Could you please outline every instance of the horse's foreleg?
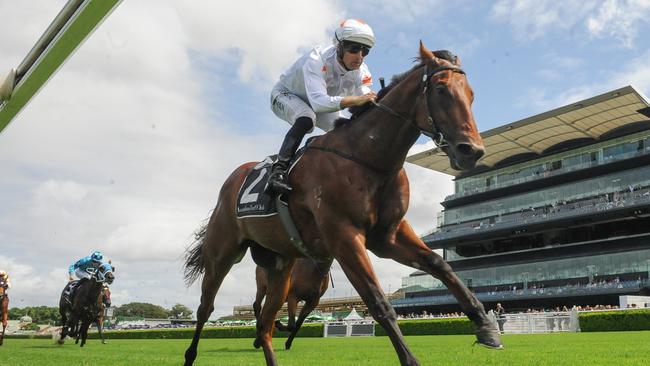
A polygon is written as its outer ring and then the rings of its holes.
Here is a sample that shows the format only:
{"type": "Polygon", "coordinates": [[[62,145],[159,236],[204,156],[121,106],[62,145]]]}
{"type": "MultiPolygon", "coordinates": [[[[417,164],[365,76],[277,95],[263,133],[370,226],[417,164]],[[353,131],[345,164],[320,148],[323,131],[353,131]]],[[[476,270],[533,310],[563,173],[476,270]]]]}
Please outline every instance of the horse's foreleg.
{"type": "Polygon", "coordinates": [[[3,343],[5,331],[8,324],[8,299],[9,298],[5,297],[0,302],[0,311],[2,311],[2,315],[1,319],[2,325],[2,332],[0,335],[0,345],[4,344],[3,343]]]}
{"type": "Polygon", "coordinates": [[[346,232],[340,234],[337,238],[350,238],[352,240],[340,243],[342,250],[335,255],[344,272],[367,306],[374,319],[385,329],[394,347],[402,366],[415,366],[419,363],[406,344],[397,323],[395,312],[382,291],[365,248],[365,239],[360,232],[346,232]]]}
{"type": "Polygon", "coordinates": [[[432,275],[441,281],[454,296],[457,300],[462,310],[478,327],[476,334],[478,343],[491,348],[502,348],[499,332],[494,324],[489,320],[484,309],[483,305],[456,275],[442,257],[433,251],[424,244],[406,221],[402,220],[398,228],[395,243],[382,243],[372,248],[373,252],[380,257],[393,259],[402,264],[422,270],[432,275]]]}
{"type": "MultiPolygon", "coordinates": [[[[292,342],[307,316],[313,311],[319,302],[318,296],[315,300],[312,299],[305,301],[298,318],[293,327],[290,331],[291,331],[290,335],[285,343],[285,349],[288,350],[291,348],[292,342]]],[[[291,318],[295,313],[295,309],[293,313],[289,312],[291,318]]]]}
{"type": "Polygon", "coordinates": [[[283,268],[279,270],[272,269],[268,270],[268,282],[265,302],[262,308],[260,319],[261,325],[258,324],[258,333],[254,345],[263,347],[263,349],[267,366],[277,366],[277,361],[272,346],[272,338],[274,327],[274,321],[277,314],[286,300],[290,282],[290,276],[295,260],[290,260],[284,259],[283,268]]]}
{"type": "Polygon", "coordinates": [[[83,347],[85,344],[87,339],[89,326],[90,326],[90,321],[84,320],[83,319],[78,333],[77,339],[78,339],[80,335],[81,339],[81,342],[80,347],[83,347]]]}
{"type": "Polygon", "coordinates": [[[103,318],[101,317],[96,320],[98,331],[101,341],[102,344],[106,344],[106,341],[103,332],[103,327],[102,322],[103,324],[103,318]]]}

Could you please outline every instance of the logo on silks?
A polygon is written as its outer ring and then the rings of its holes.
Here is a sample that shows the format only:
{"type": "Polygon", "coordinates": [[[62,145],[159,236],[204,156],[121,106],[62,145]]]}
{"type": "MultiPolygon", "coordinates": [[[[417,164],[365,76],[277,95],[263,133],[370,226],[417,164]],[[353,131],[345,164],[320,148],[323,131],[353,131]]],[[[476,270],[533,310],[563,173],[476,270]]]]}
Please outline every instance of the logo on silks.
{"type": "Polygon", "coordinates": [[[236,213],[238,217],[251,217],[256,216],[260,217],[267,216],[271,216],[277,214],[276,206],[274,197],[265,192],[266,184],[273,164],[277,159],[277,154],[267,157],[250,171],[243,183],[238,194],[236,213]]]}

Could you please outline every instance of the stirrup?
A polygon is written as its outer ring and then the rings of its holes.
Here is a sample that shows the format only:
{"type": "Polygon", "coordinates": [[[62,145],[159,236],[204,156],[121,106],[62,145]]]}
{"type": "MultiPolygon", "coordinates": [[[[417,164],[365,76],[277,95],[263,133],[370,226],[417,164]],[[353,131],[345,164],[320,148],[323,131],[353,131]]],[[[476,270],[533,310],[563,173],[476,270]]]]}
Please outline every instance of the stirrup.
{"type": "Polygon", "coordinates": [[[292,192],[292,187],[286,183],[286,177],[285,173],[281,172],[277,172],[275,175],[272,173],[268,180],[267,187],[270,191],[280,194],[284,194],[292,192]]]}

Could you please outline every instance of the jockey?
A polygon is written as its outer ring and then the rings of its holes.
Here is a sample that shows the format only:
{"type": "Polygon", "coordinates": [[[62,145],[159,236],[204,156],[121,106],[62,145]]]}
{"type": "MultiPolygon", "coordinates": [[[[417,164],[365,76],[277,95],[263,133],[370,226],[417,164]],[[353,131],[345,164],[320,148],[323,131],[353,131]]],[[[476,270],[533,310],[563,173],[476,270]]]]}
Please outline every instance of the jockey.
{"type": "Polygon", "coordinates": [[[80,279],[87,279],[91,278],[91,273],[88,272],[88,269],[96,269],[103,264],[103,255],[100,251],[95,251],[89,256],[82,258],[73,264],[69,266],[69,281],[75,280],[75,276],[80,279]]]}
{"type": "Polygon", "coordinates": [[[374,34],[370,26],[359,20],[349,19],[342,22],[335,31],[332,46],[324,48],[317,46],[297,60],[292,66],[283,73],[271,92],[271,110],[280,118],[292,125],[282,144],[266,186],[278,193],[290,192],[291,188],[287,182],[287,171],[291,160],[306,133],[313,131],[314,125],[327,132],[333,128],[333,122],[340,117],[340,111],[348,107],[361,105],[374,100],[377,96],[370,88],[373,80],[364,60],[375,43],[374,34]]]}
{"type": "Polygon", "coordinates": [[[0,270],[0,283],[7,289],[11,287],[11,283],[7,272],[4,270],[0,270]]]}

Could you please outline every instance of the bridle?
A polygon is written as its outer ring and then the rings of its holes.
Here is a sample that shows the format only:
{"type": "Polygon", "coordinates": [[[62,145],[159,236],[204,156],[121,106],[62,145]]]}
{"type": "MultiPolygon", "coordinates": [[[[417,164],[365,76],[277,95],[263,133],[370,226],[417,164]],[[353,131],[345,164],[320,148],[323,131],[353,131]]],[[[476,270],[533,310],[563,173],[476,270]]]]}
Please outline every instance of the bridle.
{"type": "Polygon", "coordinates": [[[429,80],[436,74],[443,71],[451,71],[466,74],[461,68],[456,66],[440,66],[430,70],[429,65],[425,62],[423,76],[420,85],[420,90],[414,104],[409,113],[408,117],[405,117],[384,104],[372,100],[373,105],[390,114],[408,123],[414,128],[426,136],[430,137],[438,147],[446,146],[447,142],[438,125],[433,118],[433,113],[428,102],[430,93],[429,84],[429,80]],[[427,123],[431,130],[425,129],[419,126],[414,115],[419,101],[424,96],[424,104],[428,114],[427,119],[427,123]]]}
{"type": "MultiPolygon", "coordinates": [[[[438,147],[443,147],[447,145],[446,139],[444,137],[433,117],[433,113],[428,102],[430,93],[428,85],[431,78],[437,73],[448,70],[454,72],[465,74],[463,70],[456,66],[440,66],[431,70],[426,62],[424,65],[424,73],[420,85],[420,90],[407,118],[386,105],[379,102],[373,101],[371,103],[380,109],[406,122],[419,132],[431,138],[438,147]],[[431,130],[420,127],[414,117],[415,112],[421,97],[424,97],[424,103],[428,114],[427,122],[431,130]]],[[[387,176],[399,171],[401,167],[397,169],[385,169],[370,163],[352,155],[327,146],[316,146],[309,144],[305,149],[314,149],[329,152],[337,155],[343,158],[357,163],[373,170],[380,174],[387,176]]]]}

